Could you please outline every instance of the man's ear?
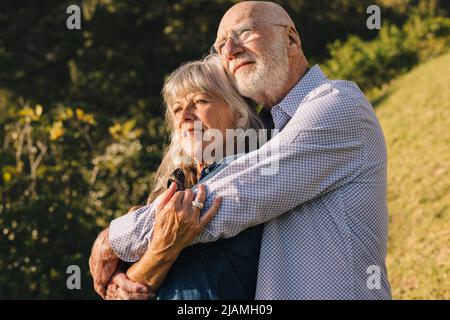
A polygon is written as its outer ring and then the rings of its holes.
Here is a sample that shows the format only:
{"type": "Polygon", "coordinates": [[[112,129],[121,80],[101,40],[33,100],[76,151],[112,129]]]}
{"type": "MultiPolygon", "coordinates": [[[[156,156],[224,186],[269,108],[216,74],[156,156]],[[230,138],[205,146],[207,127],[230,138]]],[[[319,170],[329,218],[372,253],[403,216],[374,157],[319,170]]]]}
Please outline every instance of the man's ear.
{"type": "Polygon", "coordinates": [[[299,36],[297,32],[293,27],[289,27],[288,34],[288,40],[289,38],[288,47],[288,54],[289,56],[296,55],[300,52],[301,45],[301,41],[299,36]]]}

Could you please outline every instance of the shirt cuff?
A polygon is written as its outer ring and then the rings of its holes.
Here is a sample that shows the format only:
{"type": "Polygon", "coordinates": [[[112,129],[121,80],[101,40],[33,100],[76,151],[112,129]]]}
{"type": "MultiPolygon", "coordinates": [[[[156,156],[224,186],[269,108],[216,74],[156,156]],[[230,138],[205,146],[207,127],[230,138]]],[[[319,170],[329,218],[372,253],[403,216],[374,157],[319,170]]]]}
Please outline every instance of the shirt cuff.
{"type": "Polygon", "coordinates": [[[147,212],[150,206],[145,206],[137,210],[128,213],[112,221],[109,228],[109,241],[113,250],[121,260],[132,263],[138,261],[143,255],[148,245],[147,237],[142,237],[142,232],[139,232],[138,227],[139,217],[147,212]]]}

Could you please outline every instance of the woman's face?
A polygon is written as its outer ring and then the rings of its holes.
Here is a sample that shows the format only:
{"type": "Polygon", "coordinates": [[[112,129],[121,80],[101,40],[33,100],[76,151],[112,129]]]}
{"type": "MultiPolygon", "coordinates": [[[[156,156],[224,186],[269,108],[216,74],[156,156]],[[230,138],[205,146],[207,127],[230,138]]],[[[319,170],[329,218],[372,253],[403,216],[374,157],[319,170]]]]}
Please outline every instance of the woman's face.
{"type": "Polygon", "coordinates": [[[193,158],[200,162],[204,162],[208,157],[207,153],[210,153],[211,147],[205,150],[210,143],[214,143],[215,148],[222,148],[221,152],[224,152],[226,137],[226,129],[235,129],[235,123],[232,112],[227,104],[224,100],[213,97],[203,92],[192,92],[180,97],[175,102],[172,106],[172,113],[174,117],[174,129],[185,152],[193,158]]]}

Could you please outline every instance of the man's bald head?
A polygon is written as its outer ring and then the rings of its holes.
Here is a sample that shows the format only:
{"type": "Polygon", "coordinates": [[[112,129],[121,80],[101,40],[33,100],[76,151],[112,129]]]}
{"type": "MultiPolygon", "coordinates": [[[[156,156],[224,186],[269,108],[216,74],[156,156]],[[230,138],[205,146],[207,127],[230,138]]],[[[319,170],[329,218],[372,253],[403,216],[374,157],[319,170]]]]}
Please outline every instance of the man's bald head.
{"type": "Polygon", "coordinates": [[[246,22],[281,24],[291,27],[296,30],[294,23],[287,12],[278,4],[272,2],[258,1],[245,1],[232,6],[224,15],[219,25],[218,31],[218,35],[228,29],[236,25],[246,22]]]}
{"type": "Polygon", "coordinates": [[[228,73],[241,94],[267,106],[272,106],[279,102],[298,81],[309,65],[301,49],[301,41],[294,24],[288,13],[279,5],[273,2],[247,1],[236,4],[225,13],[218,28],[216,41],[214,47],[215,51],[221,55],[225,69],[228,73]]]}

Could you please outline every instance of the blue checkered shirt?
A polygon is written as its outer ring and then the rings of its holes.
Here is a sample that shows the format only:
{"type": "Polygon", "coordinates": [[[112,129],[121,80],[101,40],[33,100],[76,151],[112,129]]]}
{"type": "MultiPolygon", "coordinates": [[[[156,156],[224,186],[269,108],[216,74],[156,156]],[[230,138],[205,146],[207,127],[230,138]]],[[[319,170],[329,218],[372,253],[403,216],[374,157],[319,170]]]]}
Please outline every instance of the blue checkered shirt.
{"type": "MultiPolygon", "coordinates": [[[[391,295],[385,263],[388,233],[387,184],[387,157],[383,133],[370,103],[355,83],[328,79],[317,65],[312,67],[280,103],[271,109],[274,125],[281,131],[260,148],[235,160],[204,183],[208,193],[204,211],[209,207],[216,196],[222,196],[222,204],[219,212],[194,242],[209,242],[234,236],[246,228],[265,223],[261,248],[256,294],[256,299],[390,299],[391,295]]],[[[110,243],[118,255],[125,261],[137,261],[147,248],[153,225],[155,203],[112,221],[110,228],[110,243]]]]}

